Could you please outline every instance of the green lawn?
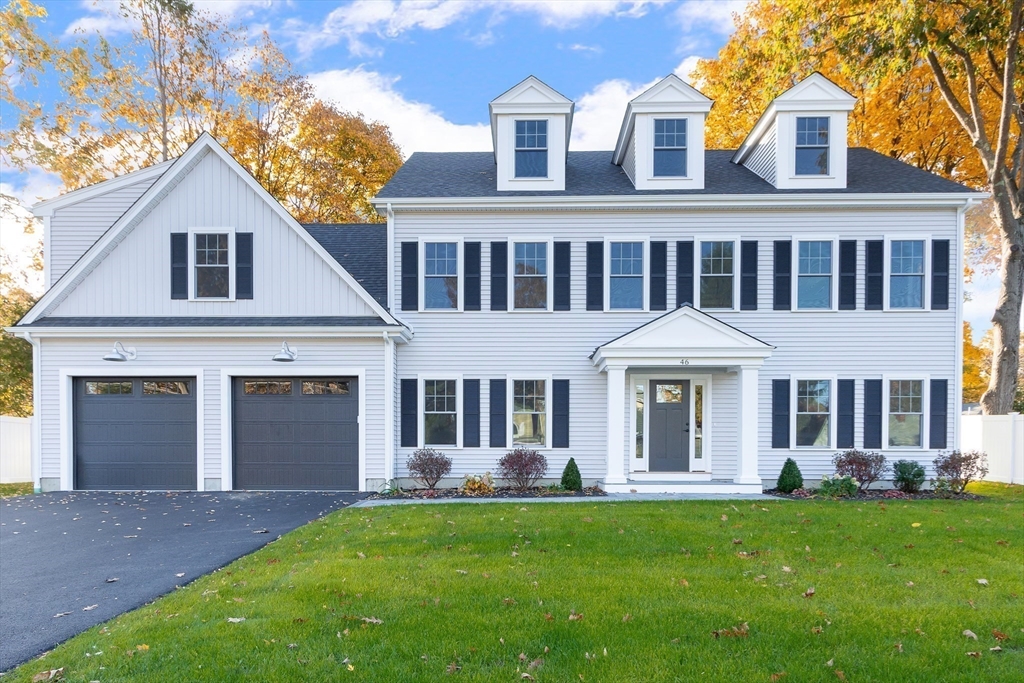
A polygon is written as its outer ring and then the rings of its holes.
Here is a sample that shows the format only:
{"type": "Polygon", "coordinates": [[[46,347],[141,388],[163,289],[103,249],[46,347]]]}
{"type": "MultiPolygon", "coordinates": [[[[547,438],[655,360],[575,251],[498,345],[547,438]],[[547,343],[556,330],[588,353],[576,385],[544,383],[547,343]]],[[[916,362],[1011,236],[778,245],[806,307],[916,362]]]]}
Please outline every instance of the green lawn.
{"type": "Polygon", "coordinates": [[[32,494],[34,490],[32,482],[26,482],[24,483],[20,483],[0,484],[0,499],[16,496],[27,495],[32,494]]]}
{"type": "Polygon", "coordinates": [[[1024,668],[1024,488],[983,485],[971,489],[989,497],[983,501],[853,502],[805,501],[616,503],[432,505],[343,510],[290,534],[264,549],[153,604],[87,632],[3,678],[26,682],[40,671],[63,667],[66,680],[226,681],[248,679],[261,681],[326,680],[401,681],[452,679],[488,681],[571,681],[1017,681],[1024,668]]]}

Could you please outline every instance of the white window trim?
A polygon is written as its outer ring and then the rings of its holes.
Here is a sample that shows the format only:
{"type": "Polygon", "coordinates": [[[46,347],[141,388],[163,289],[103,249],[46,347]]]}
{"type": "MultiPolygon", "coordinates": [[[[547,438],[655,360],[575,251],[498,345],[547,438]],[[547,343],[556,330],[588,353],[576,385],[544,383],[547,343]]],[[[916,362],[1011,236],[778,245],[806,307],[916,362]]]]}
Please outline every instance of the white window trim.
{"type": "Polygon", "coordinates": [[[696,238],[694,252],[694,272],[695,276],[694,289],[695,308],[699,310],[706,310],[700,300],[701,278],[701,255],[703,243],[720,242],[733,242],[733,304],[731,308],[706,308],[707,311],[729,312],[728,311],[739,311],[740,291],[740,238],[735,236],[718,236],[710,238],[696,238]]]}
{"type": "Polygon", "coordinates": [[[883,256],[884,261],[883,278],[883,311],[906,312],[919,312],[930,311],[931,304],[932,234],[892,234],[885,237],[884,251],[883,256]],[[891,245],[892,241],[922,241],[924,245],[924,266],[922,276],[922,285],[923,289],[922,298],[923,307],[919,308],[894,308],[890,306],[891,292],[891,245]]]}
{"type": "Polygon", "coordinates": [[[507,408],[506,425],[506,441],[509,450],[519,447],[530,448],[538,450],[551,449],[553,409],[552,403],[553,385],[553,376],[549,374],[538,374],[534,375],[524,374],[509,375],[506,378],[506,404],[507,408]],[[515,380],[545,380],[545,404],[546,426],[545,441],[544,445],[524,444],[514,444],[513,433],[514,399],[514,384],[515,380]]]}
{"type": "Polygon", "coordinates": [[[833,171],[834,157],[833,132],[833,118],[830,114],[818,113],[795,113],[792,117],[792,161],[793,165],[791,179],[797,180],[810,179],[836,179],[833,171]],[[828,172],[824,174],[797,174],[796,169],[796,157],[797,149],[804,148],[797,145],[798,123],[799,118],[828,118],[828,142],[826,146],[828,157],[828,172]]]}
{"type": "Polygon", "coordinates": [[[188,227],[188,301],[205,302],[234,302],[236,298],[236,244],[234,227],[188,227]],[[228,234],[229,297],[225,298],[215,297],[197,297],[195,289],[195,274],[196,266],[195,249],[195,234],[228,234]]]}
{"type": "MultiPolygon", "coordinates": [[[[650,413],[648,409],[650,398],[649,381],[663,379],[668,380],[689,381],[690,391],[690,433],[689,440],[691,469],[686,473],[712,474],[711,441],[712,390],[713,374],[671,373],[631,374],[628,379],[631,411],[629,423],[631,448],[629,449],[630,473],[649,473],[649,423],[650,413]],[[693,469],[696,431],[694,427],[696,414],[695,394],[697,385],[703,386],[704,398],[704,433],[702,437],[702,454],[701,461],[702,469],[693,469]],[[644,442],[642,459],[635,457],[637,425],[635,405],[637,384],[643,384],[645,392],[644,417],[644,442]]],[[[670,478],[674,473],[668,472],[663,474],[670,478]]]]}
{"type": "Polygon", "coordinates": [[[837,441],[837,374],[820,373],[818,374],[790,375],[790,449],[802,452],[823,452],[835,450],[835,445],[837,441]],[[819,381],[825,380],[830,382],[829,397],[829,442],[827,446],[800,446],[796,445],[797,435],[796,428],[798,396],[797,391],[798,381],[819,381]]]}
{"type": "Polygon", "coordinates": [[[418,310],[422,313],[452,313],[464,311],[465,283],[464,245],[462,237],[432,237],[428,238],[420,238],[418,246],[418,267],[419,275],[418,310]],[[428,243],[434,244],[443,243],[456,243],[457,271],[458,288],[457,305],[456,309],[433,309],[425,307],[426,260],[425,248],[428,243]]]}
{"type": "Polygon", "coordinates": [[[551,180],[551,148],[550,139],[551,121],[549,116],[516,115],[512,117],[511,134],[511,146],[512,150],[511,161],[511,171],[508,178],[509,182],[527,182],[534,181],[551,180]],[[547,122],[547,131],[548,143],[545,149],[548,156],[547,161],[547,173],[544,177],[538,176],[520,177],[516,175],[516,162],[515,158],[517,149],[516,144],[516,121],[543,121],[547,122]]]}
{"type": "Polygon", "coordinates": [[[418,425],[417,442],[420,448],[426,448],[460,450],[463,448],[463,404],[464,400],[463,389],[463,377],[460,373],[456,375],[440,373],[422,373],[417,376],[417,387],[418,425]],[[425,384],[426,380],[439,381],[449,381],[454,380],[456,384],[456,445],[440,444],[425,444],[425,384]]]}
{"type": "Polygon", "coordinates": [[[690,160],[691,140],[690,133],[691,127],[690,116],[684,115],[668,115],[664,116],[652,116],[648,127],[648,141],[647,146],[650,151],[648,178],[655,180],[688,180],[692,178],[690,174],[691,167],[690,160]],[[687,175],[677,176],[656,176],[654,173],[655,132],[656,124],[655,122],[661,120],[684,120],[685,122],[687,147],[683,148],[685,152],[687,175]]]}
{"type": "Polygon", "coordinates": [[[603,300],[604,311],[611,313],[627,313],[648,312],[650,308],[649,294],[650,286],[650,239],[646,237],[612,237],[604,239],[603,271],[603,300]],[[642,242],[643,248],[642,307],[637,308],[614,309],[610,307],[611,261],[611,243],[622,243],[627,242],[633,243],[642,242]]]}
{"type": "Polygon", "coordinates": [[[930,425],[930,374],[890,374],[882,376],[883,391],[882,396],[883,401],[882,420],[882,450],[901,452],[923,452],[931,450],[928,446],[928,441],[930,425]],[[890,386],[890,381],[922,381],[922,406],[921,445],[916,447],[912,446],[889,446],[890,386]]]}
{"type": "Polygon", "coordinates": [[[548,313],[553,311],[554,257],[554,237],[526,237],[508,237],[507,292],[508,312],[523,314],[548,313]],[[516,243],[547,243],[546,254],[547,272],[546,276],[547,284],[547,300],[545,308],[527,309],[516,309],[515,304],[515,247],[516,243]]]}
{"type": "Polygon", "coordinates": [[[792,255],[791,260],[791,312],[810,313],[816,313],[832,311],[838,311],[839,282],[838,261],[839,237],[834,235],[810,235],[806,236],[793,237],[791,251],[792,255]],[[830,300],[831,306],[827,308],[799,308],[798,300],[799,288],[799,246],[800,242],[828,242],[832,243],[831,256],[831,283],[830,300]]]}

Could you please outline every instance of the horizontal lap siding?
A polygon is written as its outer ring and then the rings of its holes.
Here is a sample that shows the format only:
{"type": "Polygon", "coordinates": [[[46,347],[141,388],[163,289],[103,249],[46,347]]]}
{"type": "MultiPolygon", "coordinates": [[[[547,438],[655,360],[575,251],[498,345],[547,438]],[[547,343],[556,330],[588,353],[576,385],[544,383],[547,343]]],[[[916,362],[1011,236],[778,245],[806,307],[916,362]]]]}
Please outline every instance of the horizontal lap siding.
{"type": "Polygon", "coordinates": [[[744,162],[744,166],[774,185],[776,181],[776,173],[777,169],[776,158],[777,132],[776,123],[772,123],[771,127],[766,132],[759,143],[744,162]]]}
{"type": "MultiPolygon", "coordinates": [[[[957,333],[955,311],[896,312],[864,311],[864,239],[882,239],[886,233],[919,233],[938,239],[957,239],[955,210],[816,210],[793,211],[591,212],[472,214],[397,214],[395,222],[395,258],[403,240],[455,235],[487,242],[522,235],[572,242],[571,311],[539,314],[483,311],[458,314],[403,312],[401,317],[415,328],[415,340],[399,348],[399,376],[460,374],[485,380],[511,374],[546,375],[571,380],[571,448],[547,450],[551,474],[557,476],[568,457],[574,456],[586,478],[605,476],[606,381],[587,358],[596,347],[657,317],[661,313],[605,313],[585,310],[586,241],[632,235],[664,241],[714,239],[719,236],[758,241],[758,311],[708,312],[713,316],[777,347],[759,373],[759,445],[761,477],[775,478],[785,458],[793,455],[809,477],[831,472],[832,451],[773,450],[770,446],[770,387],[772,378],[819,373],[857,379],[855,435],[857,446],[862,444],[863,400],[862,379],[892,375],[926,374],[950,380],[949,416],[958,415],[954,389],[957,333]],[[772,241],[802,234],[858,240],[857,311],[806,313],[772,310],[772,241]]],[[[735,374],[716,374],[713,378],[711,447],[715,477],[734,477],[738,438],[734,422],[739,400],[735,374]]],[[[494,469],[502,449],[476,448],[449,451],[455,461],[453,475],[494,469]]],[[[668,248],[668,302],[676,301],[676,249],[668,248]]],[[[913,457],[930,464],[934,451],[903,452],[886,451],[888,458],[913,457]]],[[[490,264],[486,255],[482,264],[482,301],[489,302],[490,264]]],[[[482,434],[488,433],[488,395],[481,391],[482,434]]],[[[405,475],[404,463],[412,449],[398,449],[398,475],[405,475]]]]}
{"type": "MultiPolygon", "coordinates": [[[[280,347],[277,339],[213,339],[209,340],[137,339],[122,337],[117,339],[127,347],[136,346],[139,355],[137,360],[116,367],[99,359],[113,347],[115,339],[43,339],[41,361],[42,389],[41,431],[42,435],[42,477],[60,477],[60,398],[59,373],[62,368],[91,368],[92,375],[103,376],[105,370],[127,371],[149,367],[170,368],[203,368],[205,376],[203,414],[204,424],[205,478],[221,478],[221,368],[240,367],[262,367],[279,372],[283,365],[269,360],[280,347]]],[[[291,341],[301,351],[300,360],[286,368],[298,376],[303,376],[303,367],[326,366],[341,368],[366,368],[366,380],[360,388],[365,397],[366,450],[367,478],[383,478],[384,402],[383,342],[379,340],[300,339],[291,341]]]]}

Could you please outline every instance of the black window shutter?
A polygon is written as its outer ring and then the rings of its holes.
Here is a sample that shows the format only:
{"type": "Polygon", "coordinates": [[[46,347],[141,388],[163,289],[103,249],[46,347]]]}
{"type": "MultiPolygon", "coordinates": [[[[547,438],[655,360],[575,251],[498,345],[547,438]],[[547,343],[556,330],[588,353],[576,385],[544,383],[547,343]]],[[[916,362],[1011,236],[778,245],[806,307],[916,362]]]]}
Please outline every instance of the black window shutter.
{"type": "Polygon", "coordinates": [[[508,266],[508,247],[507,242],[490,242],[490,265],[491,275],[490,310],[495,311],[502,311],[507,310],[508,288],[507,276],[508,266]]]}
{"type": "Polygon", "coordinates": [[[571,242],[554,242],[554,311],[566,311],[571,310],[571,242]]]}
{"type": "Polygon", "coordinates": [[[758,272],[758,241],[741,241],[741,279],[740,286],[741,310],[757,310],[758,288],[757,276],[758,272]]]}
{"type": "Polygon", "coordinates": [[[948,420],[948,381],[944,379],[931,379],[930,384],[930,404],[929,447],[933,449],[943,449],[947,447],[948,420]]]}
{"type": "Polygon", "coordinates": [[[790,421],[789,417],[790,409],[790,381],[786,379],[777,379],[772,381],[772,448],[790,448],[790,435],[789,431],[790,421]]]}
{"type": "Polygon", "coordinates": [[[855,380],[849,379],[839,379],[837,393],[837,448],[854,448],[855,413],[855,380]]]}
{"type": "Polygon", "coordinates": [[[650,250],[651,258],[649,287],[650,285],[649,302],[650,311],[662,311],[667,309],[667,242],[659,241],[650,243],[650,250]]]}
{"type": "Polygon", "coordinates": [[[552,416],[553,420],[552,433],[552,448],[569,448],[570,402],[570,380],[553,380],[552,399],[552,416]]]}
{"type": "Polygon", "coordinates": [[[188,299],[188,233],[171,233],[171,299],[188,299]]]}
{"type": "Polygon", "coordinates": [[[856,297],[857,275],[856,269],[857,253],[857,242],[853,240],[847,241],[839,241],[839,294],[838,309],[843,310],[856,310],[856,297]]]}
{"type": "Polygon", "coordinates": [[[864,380],[864,448],[882,448],[882,379],[864,380]]]}
{"type": "Polygon", "coordinates": [[[464,249],[464,310],[471,311],[481,311],[481,242],[464,242],[464,249]]]}
{"type": "Polygon", "coordinates": [[[694,302],[694,243],[690,241],[678,241],[676,245],[677,251],[676,274],[676,308],[686,305],[692,306],[694,302]]]}
{"type": "Polygon", "coordinates": [[[501,379],[490,380],[489,444],[493,448],[504,448],[506,444],[506,404],[507,400],[506,389],[506,380],[501,379]]]}
{"type": "Polygon", "coordinates": [[[774,241],[774,271],[773,310],[791,310],[792,279],[792,242],[788,240],[774,241]]]}
{"type": "Polygon", "coordinates": [[[401,399],[400,416],[400,446],[405,447],[418,447],[418,379],[402,379],[400,383],[400,395],[401,399]]]}
{"type": "Polygon", "coordinates": [[[866,254],[865,279],[865,310],[879,310],[883,309],[884,291],[884,242],[879,239],[865,242],[866,254]]]}
{"type": "Polygon", "coordinates": [[[253,299],[253,233],[235,233],[236,261],[236,284],[235,291],[236,299],[253,299]]]}
{"type": "Polygon", "coordinates": [[[604,304],[603,282],[604,248],[604,242],[587,242],[586,255],[586,310],[603,310],[604,304]]]}
{"type": "Polygon", "coordinates": [[[401,276],[402,284],[401,311],[413,311],[418,310],[419,300],[418,286],[419,282],[418,272],[419,246],[417,242],[401,242],[401,276]]]}
{"type": "Polygon", "coordinates": [[[931,304],[932,310],[949,310],[949,304],[950,240],[934,240],[932,244],[932,281],[931,304]]]}
{"type": "Polygon", "coordinates": [[[463,379],[463,447],[480,447],[480,379],[463,379]]]}

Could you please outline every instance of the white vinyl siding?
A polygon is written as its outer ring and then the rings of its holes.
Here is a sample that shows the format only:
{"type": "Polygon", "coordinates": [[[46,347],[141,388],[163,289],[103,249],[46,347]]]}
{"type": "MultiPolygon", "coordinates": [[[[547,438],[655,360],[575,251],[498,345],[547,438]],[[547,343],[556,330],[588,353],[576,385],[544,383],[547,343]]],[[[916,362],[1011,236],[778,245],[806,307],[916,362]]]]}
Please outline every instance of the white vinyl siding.
{"type": "Polygon", "coordinates": [[[747,168],[773,185],[776,184],[777,165],[776,161],[777,141],[777,125],[774,121],[744,163],[747,168]]]}

